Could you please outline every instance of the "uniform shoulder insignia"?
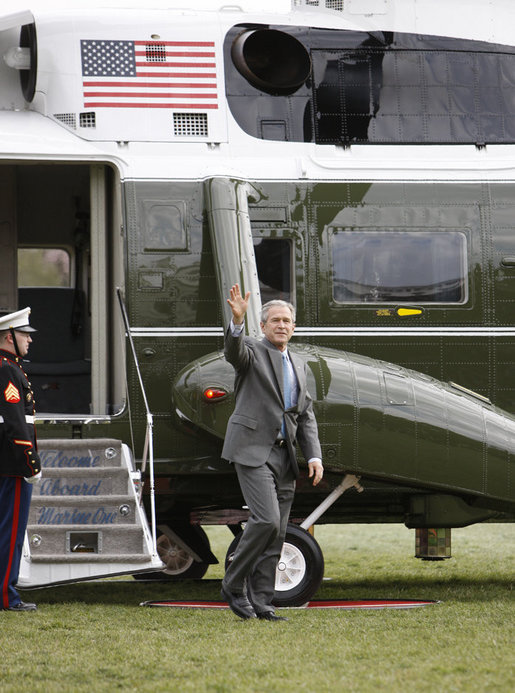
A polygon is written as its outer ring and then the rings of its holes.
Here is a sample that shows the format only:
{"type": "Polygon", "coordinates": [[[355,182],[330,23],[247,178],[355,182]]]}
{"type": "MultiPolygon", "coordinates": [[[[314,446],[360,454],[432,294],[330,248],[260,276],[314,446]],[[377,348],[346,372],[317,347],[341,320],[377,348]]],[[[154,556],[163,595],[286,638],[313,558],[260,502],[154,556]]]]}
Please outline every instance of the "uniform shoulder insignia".
{"type": "Polygon", "coordinates": [[[5,401],[11,403],[16,403],[20,402],[21,396],[20,398],[20,393],[17,387],[10,381],[4,392],[5,401]]]}

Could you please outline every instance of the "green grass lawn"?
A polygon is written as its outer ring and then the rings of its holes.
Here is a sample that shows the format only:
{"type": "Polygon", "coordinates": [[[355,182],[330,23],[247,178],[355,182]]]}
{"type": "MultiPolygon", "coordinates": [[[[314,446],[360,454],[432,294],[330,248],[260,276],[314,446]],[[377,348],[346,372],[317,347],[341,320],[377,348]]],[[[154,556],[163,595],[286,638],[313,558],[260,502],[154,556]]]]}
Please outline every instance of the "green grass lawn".
{"type": "Polygon", "coordinates": [[[439,604],[407,610],[327,610],[299,609],[284,611],[290,622],[242,622],[229,611],[152,608],[139,607],[141,601],[156,599],[218,599],[224,553],[233,535],[224,527],[207,527],[213,550],[222,564],[210,568],[204,580],[169,584],[142,583],[123,578],[22,592],[23,599],[38,602],[37,613],[0,612],[0,692],[146,691],[277,692],[301,691],[324,692],[428,691],[509,692],[515,690],[514,617],[515,525],[478,525],[453,531],[453,559],[428,563],[414,558],[414,532],[397,525],[375,525],[319,526],[315,532],[326,559],[326,577],[316,599],[418,598],[440,600],[439,604]]]}

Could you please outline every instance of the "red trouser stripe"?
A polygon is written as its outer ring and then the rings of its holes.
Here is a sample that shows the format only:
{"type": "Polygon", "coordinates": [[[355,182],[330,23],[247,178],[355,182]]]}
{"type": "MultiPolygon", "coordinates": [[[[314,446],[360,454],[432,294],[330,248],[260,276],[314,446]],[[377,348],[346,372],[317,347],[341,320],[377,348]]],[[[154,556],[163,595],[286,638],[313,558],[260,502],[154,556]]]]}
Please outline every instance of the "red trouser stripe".
{"type": "Polygon", "coordinates": [[[12,562],[16,544],[18,530],[21,492],[21,485],[23,481],[22,477],[17,477],[15,484],[15,492],[12,527],[10,544],[8,564],[4,581],[2,588],[2,594],[3,608],[7,609],[9,605],[8,589],[12,562]]]}

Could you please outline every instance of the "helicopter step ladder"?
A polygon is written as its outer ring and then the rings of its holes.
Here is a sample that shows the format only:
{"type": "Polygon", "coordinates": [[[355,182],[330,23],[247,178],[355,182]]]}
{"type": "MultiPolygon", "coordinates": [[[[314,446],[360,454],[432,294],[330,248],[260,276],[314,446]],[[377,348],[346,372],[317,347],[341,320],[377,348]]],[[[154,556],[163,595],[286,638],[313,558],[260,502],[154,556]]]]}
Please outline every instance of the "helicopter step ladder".
{"type": "Polygon", "coordinates": [[[118,439],[48,439],[39,441],[38,447],[42,463],[42,480],[34,486],[18,584],[20,589],[118,575],[160,570],[164,567],[157,554],[144,510],[140,502],[141,473],[135,469],[130,449],[118,439]]]}

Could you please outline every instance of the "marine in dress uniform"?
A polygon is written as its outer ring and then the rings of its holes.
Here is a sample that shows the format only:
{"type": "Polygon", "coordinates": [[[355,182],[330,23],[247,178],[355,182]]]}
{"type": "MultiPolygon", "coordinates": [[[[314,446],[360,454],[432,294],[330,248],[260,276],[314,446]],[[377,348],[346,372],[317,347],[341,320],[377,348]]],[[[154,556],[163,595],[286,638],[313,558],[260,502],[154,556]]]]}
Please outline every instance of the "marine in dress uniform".
{"type": "Polygon", "coordinates": [[[16,589],[32,491],[32,482],[41,477],[41,466],[38,454],[34,424],[34,399],[30,384],[22,366],[22,359],[27,353],[31,340],[30,333],[35,332],[29,323],[30,307],[19,311],[0,317],[0,610],[21,611],[36,611],[36,605],[22,601],[16,589]]]}

